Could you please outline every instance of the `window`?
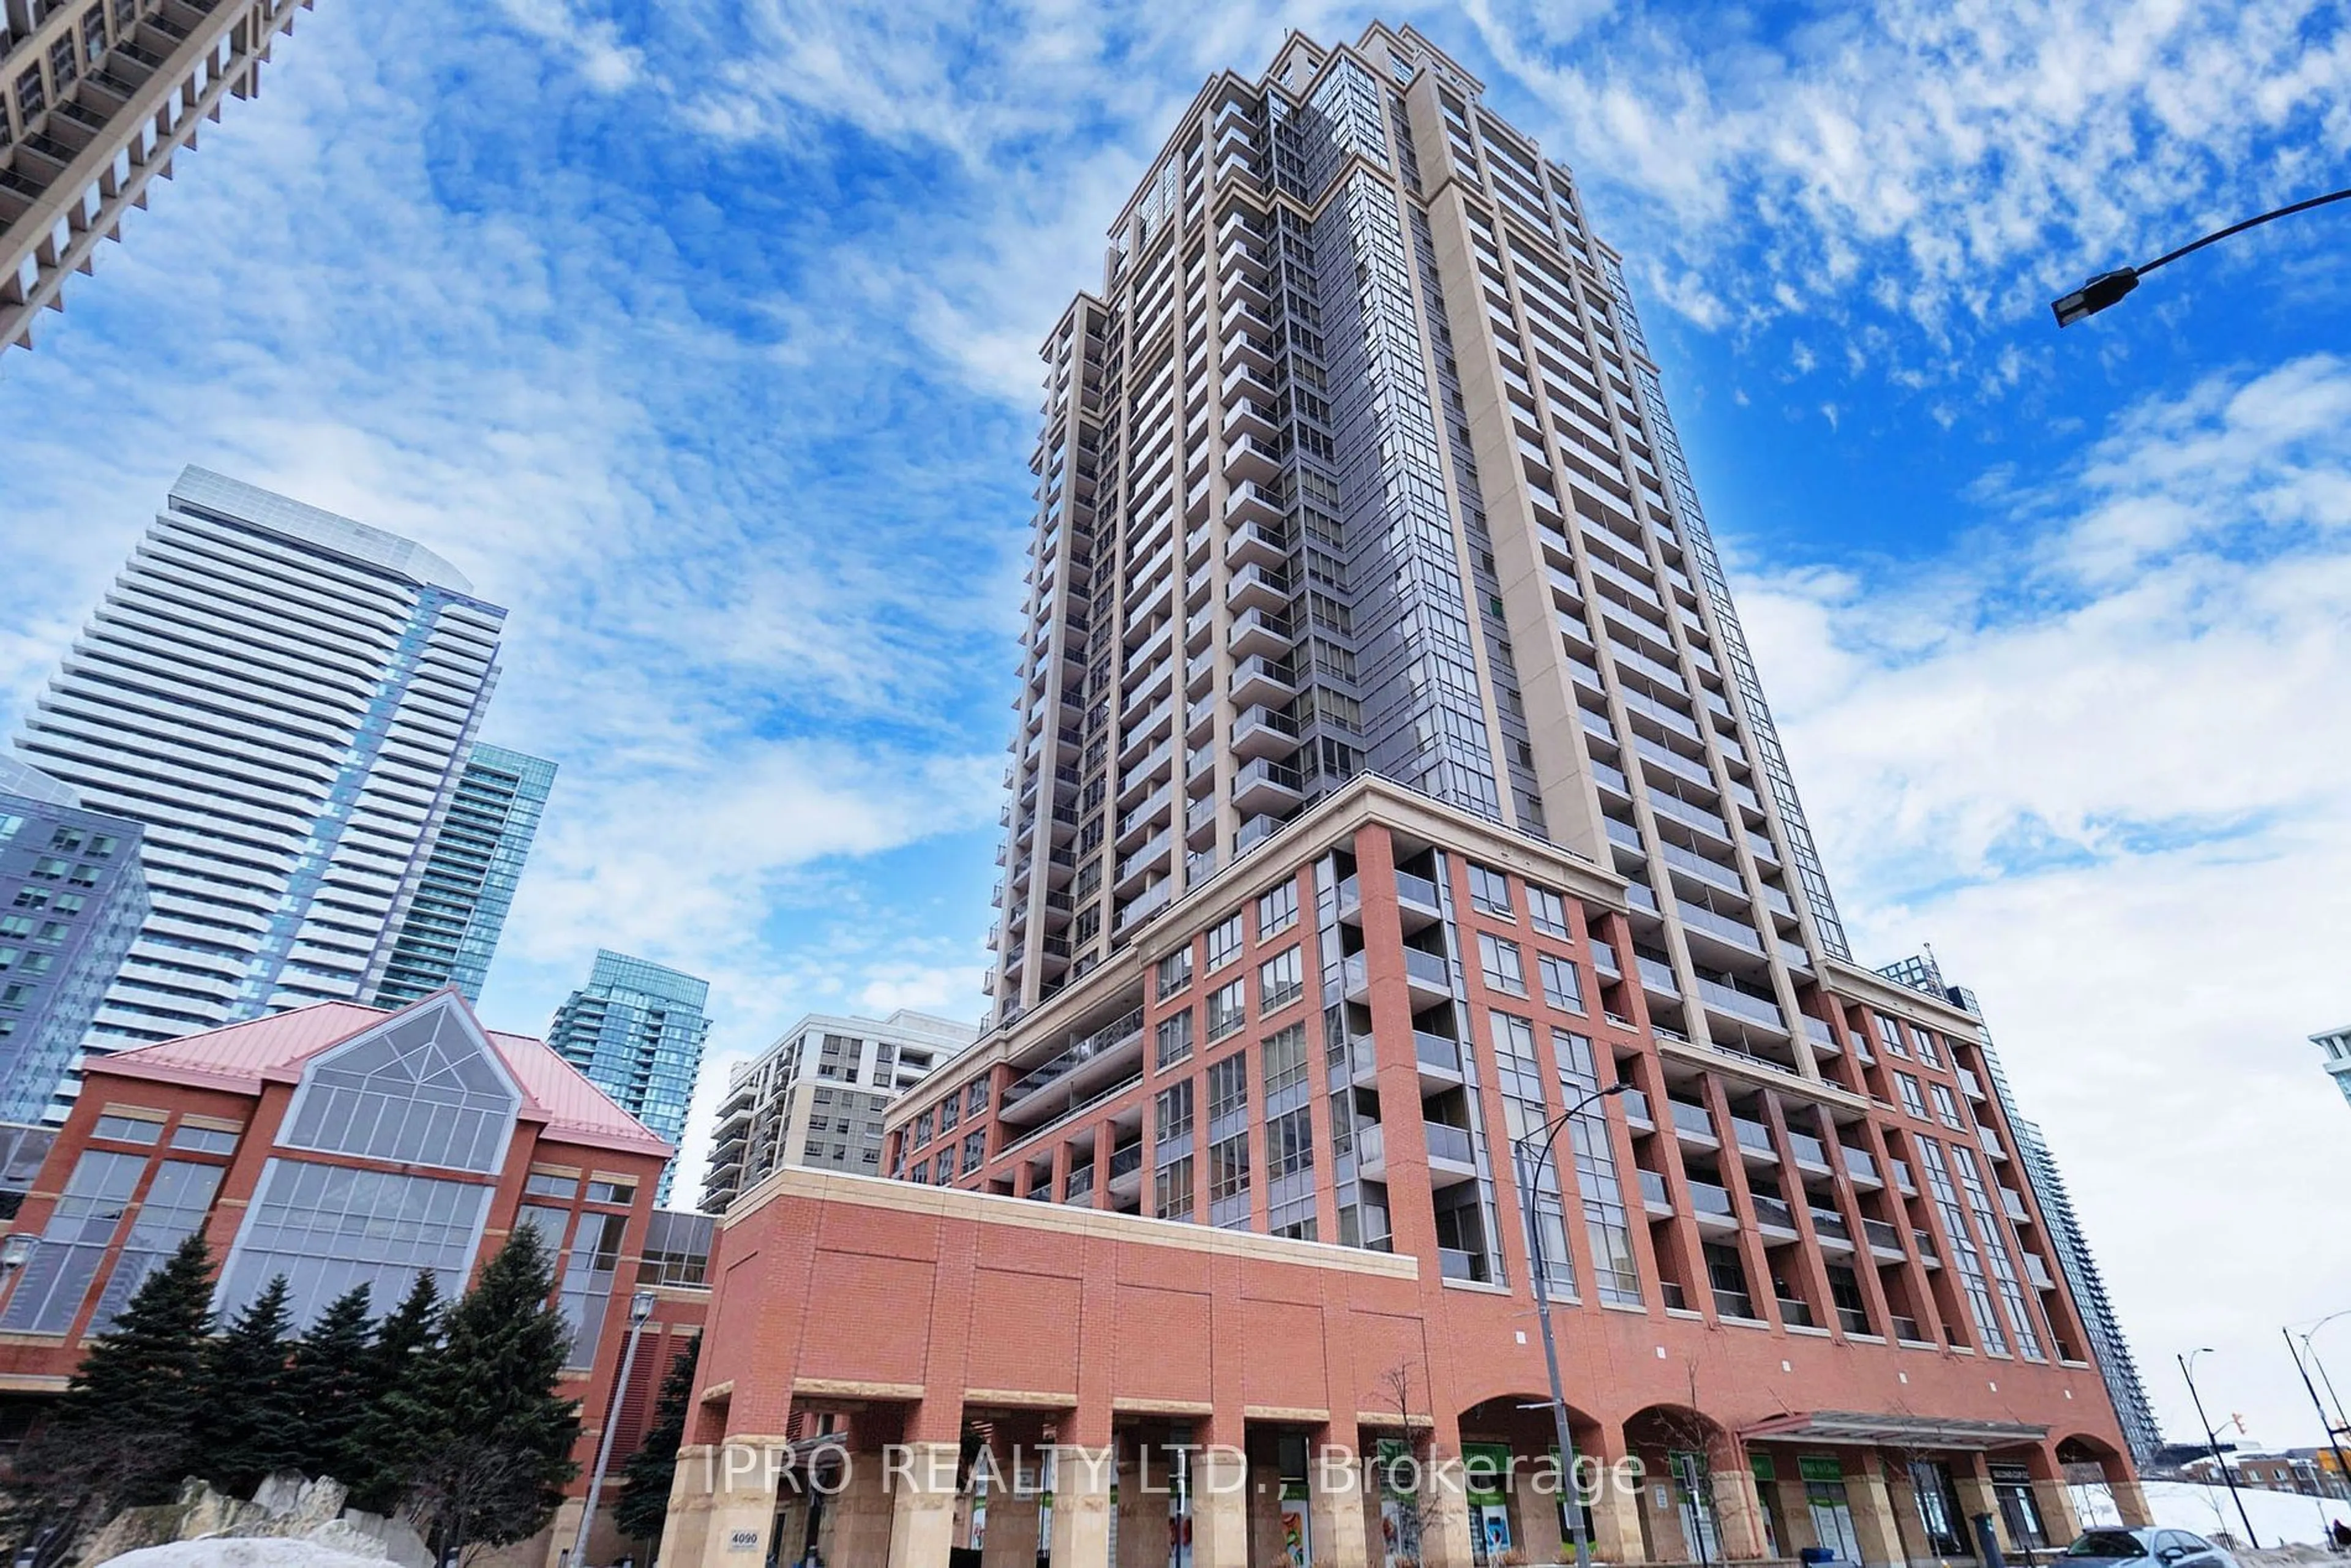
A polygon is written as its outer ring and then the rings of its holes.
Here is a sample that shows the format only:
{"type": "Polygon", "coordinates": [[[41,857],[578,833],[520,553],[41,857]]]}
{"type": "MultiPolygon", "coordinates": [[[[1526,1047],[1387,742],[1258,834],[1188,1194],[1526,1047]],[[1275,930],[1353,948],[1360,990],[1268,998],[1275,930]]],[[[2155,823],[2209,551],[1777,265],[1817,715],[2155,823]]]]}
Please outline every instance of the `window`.
{"type": "Polygon", "coordinates": [[[20,889],[14,901],[14,907],[36,910],[47,908],[51,895],[46,891],[26,886],[20,889]]]}
{"type": "Polygon", "coordinates": [[[41,71],[37,65],[21,75],[16,87],[20,120],[27,123],[45,110],[47,99],[41,71]]]}
{"type": "Polygon", "coordinates": [[[1194,1160],[1187,1155],[1172,1161],[1156,1170],[1155,1183],[1155,1212],[1159,1218],[1188,1220],[1194,1213],[1194,1160]]]}
{"type": "Polygon", "coordinates": [[[1300,908],[1298,884],[1293,881],[1269,891],[1257,900],[1258,934],[1261,941],[1289,929],[1298,919],[1300,908]]]}
{"type": "Polygon", "coordinates": [[[589,1203],[626,1206],[633,1204],[636,1191],[635,1184],[605,1179],[590,1180],[587,1185],[585,1197],[589,1203]]]}
{"type": "Polygon", "coordinates": [[[183,1123],[173,1133],[171,1142],[172,1149],[194,1153],[224,1155],[233,1154],[240,1136],[239,1131],[190,1125],[183,1123]]]}
{"type": "Polygon", "coordinates": [[[1304,1084],[1308,1076],[1305,1030],[1302,1024],[1294,1024],[1262,1040],[1260,1050],[1267,1103],[1271,1105],[1279,1094],[1304,1084]]]}
{"type": "Polygon", "coordinates": [[[568,1201],[576,1197],[579,1184],[575,1178],[546,1173],[531,1173],[527,1176],[525,1190],[528,1194],[561,1199],[568,1201]]]}
{"type": "Polygon", "coordinates": [[[1970,1124],[1960,1114],[1951,1090],[1941,1082],[1930,1082],[1928,1086],[1931,1093],[1938,1115],[1944,1125],[1957,1131],[1967,1132],[1970,1124]]]}
{"type": "Polygon", "coordinates": [[[1259,973],[1260,1014],[1269,1013],[1289,1004],[1302,993],[1302,967],[1300,949],[1293,946],[1260,966],[1259,973]]]}
{"type": "Polygon", "coordinates": [[[1514,920],[1507,876],[1471,862],[1468,869],[1471,903],[1478,910],[1504,920],[1514,920]]]}
{"type": "Polygon", "coordinates": [[[87,837],[86,831],[78,827],[68,826],[57,826],[53,831],[49,848],[68,852],[78,852],[82,848],[87,837]]]}
{"type": "Polygon", "coordinates": [[[1554,1009],[1581,1014],[1585,1010],[1578,970],[1573,963],[1562,957],[1538,953],[1539,971],[1546,1002],[1554,1009]]]}
{"type": "MultiPolygon", "coordinates": [[[[618,1214],[582,1213],[569,1252],[560,1266],[558,1307],[571,1333],[566,1367],[577,1369],[592,1365],[595,1349],[603,1327],[622,1249],[627,1218],[618,1214]]],[[[543,1219],[552,1228],[543,1229],[551,1251],[559,1244],[564,1216],[561,1210],[525,1209],[524,1218],[531,1223],[543,1219]]]]}
{"type": "Polygon", "coordinates": [[[961,1153],[961,1175],[970,1175],[979,1168],[985,1157],[986,1132],[984,1128],[968,1133],[963,1142],[961,1153]]]}
{"type": "Polygon", "coordinates": [[[1907,1059],[1909,1053],[1904,1042],[1899,1023],[1893,1019],[1881,1015],[1875,1018],[1876,1027],[1881,1041],[1888,1051],[1896,1057],[1907,1059]]]}
{"type": "Polygon", "coordinates": [[[1249,1103],[1247,1063],[1244,1056],[1236,1054],[1211,1064],[1207,1071],[1207,1112],[1212,1121],[1246,1110],[1249,1103]]]}
{"type": "Polygon", "coordinates": [[[1559,894],[1529,882],[1526,886],[1532,927],[1539,933],[1563,939],[1570,936],[1563,901],[1559,894]]]}
{"type": "Polygon", "coordinates": [[[914,1123],[912,1142],[916,1147],[928,1144],[933,1137],[934,1112],[926,1109],[918,1115],[914,1123]]]}
{"type": "Polygon", "coordinates": [[[52,881],[61,879],[68,868],[68,862],[54,857],[43,857],[36,861],[28,874],[37,879],[52,881]]]}
{"type": "Polygon", "coordinates": [[[5,843],[13,838],[24,826],[26,820],[23,816],[0,813],[0,843],[5,843]]]}
{"type": "Polygon", "coordinates": [[[1164,1143],[1188,1134],[1192,1130],[1194,1113],[1194,1081],[1188,1078],[1158,1092],[1155,1098],[1155,1141],[1164,1143]]]}
{"type": "Polygon", "coordinates": [[[92,1333],[106,1330],[152,1273],[200,1226],[211,1206],[225,1171],[221,1166],[166,1159],[161,1165],[132,1220],[121,1251],[103,1291],[90,1326],[92,1333]]]}
{"type": "Polygon", "coordinates": [[[1241,915],[1237,913],[1209,930],[1207,936],[1207,969],[1213,972],[1238,956],[1243,942],[1241,915]]]}
{"type": "Polygon", "coordinates": [[[468,1032],[460,1009],[442,1004],[401,1017],[317,1059],[307,1071],[289,1116],[291,1131],[280,1136],[287,1146],[477,1172],[495,1171],[502,1159],[520,1097],[468,1032]]]}
{"type": "Polygon", "coordinates": [[[1194,1041],[1192,1010],[1187,1010],[1159,1021],[1156,1027],[1155,1066],[1165,1068],[1186,1059],[1191,1053],[1194,1041]]]}
{"type": "Polygon", "coordinates": [[[976,1118],[985,1115],[988,1108],[989,1086],[986,1078],[971,1081],[965,1092],[965,1113],[967,1117],[976,1118]]]}
{"type": "Polygon", "coordinates": [[[1188,945],[1183,949],[1162,957],[1156,965],[1157,996],[1162,1000],[1188,986],[1192,978],[1192,950],[1188,945]]]}
{"type": "Polygon", "coordinates": [[[943,1136],[959,1125],[961,1106],[959,1094],[952,1092],[937,1106],[938,1123],[938,1133],[943,1136]]]}
{"type": "Polygon", "coordinates": [[[1480,932],[1479,942],[1484,982],[1489,988],[1517,996],[1524,996],[1526,992],[1520,951],[1517,944],[1480,932]]]}
{"type": "Polygon", "coordinates": [[[1918,1080],[1909,1073],[1896,1071],[1893,1074],[1903,1105],[1909,1115],[1922,1121],[1928,1120],[1928,1113],[1918,1080]]]}
{"type": "Polygon", "coordinates": [[[1913,1025],[1911,1032],[1918,1061],[1928,1067],[1940,1068],[1943,1064],[1943,1058],[1936,1039],[1929,1031],[1913,1025]]]}
{"type": "Polygon", "coordinates": [[[91,1150],[82,1153],[43,1231],[40,1243],[24,1267],[0,1327],[34,1333],[62,1333],[69,1330],[145,1166],[144,1155],[91,1150]]]}
{"type": "Polygon", "coordinates": [[[268,1160],[235,1251],[224,1270],[219,1306],[225,1314],[240,1311],[260,1294],[269,1280],[281,1272],[288,1277],[292,1321],[306,1327],[325,1305],[358,1284],[368,1283],[377,1302],[400,1300],[420,1270],[432,1270],[444,1297],[460,1293],[475,1253],[492,1189],[486,1184],[348,1167],[295,1159],[268,1160]]]}
{"type": "Polygon", "coordinates": [[[84,887],[97,887],[99,878],[99,867],[87,863],[78,863],[73,868],[68,879],[74,885],[84,887]]]}
{"type": "Polygon", "coordinates": [[[1266,1125],[1268,1155],[1267,1169],[1270,1180],[1311,1171],[1314,1165],[1310,1110],[1303,1106],[1269,1120],[1266,1125]]]}
{"type": "Polygon", "coordinates": [[[1247,1195],[1249,1187],[1249,1155],[1247,1132],[1243,1132],[1210,1145],[1207,1151],[1209,1187],[1208,1196],[1212,1203],[1247,1195]]]}
{"type": "Polygon", "coordinates": [[[934,1185],[944,1186],[951,1185],[955,1179],[956,1151],[951,1147],[942,1151],[937,1156],[934,1166],[934,1185]]]}
{"type": "Polygon", "coordinates": [[[1207,1005],[1207,1035],[1211,1041],[1222,1039],[1241,1028],[1245,1019],[1245,998],[1243,982],[1236,980],[1210,993],[1207,1005]]]}
{"type": "Polygon", "coordinates": [[[109,1114],[98,1118],[90,1134],[95,1138],[141,1145],[153,1145],[159,1141],[162,1129],[162,1122],[109,1114]]]}
{"type": "Polygon", "coordinates": [[[0,936],[24,940],[31,939],[37,925],[29,916],[11,915],[0,918],[0,936]]]}

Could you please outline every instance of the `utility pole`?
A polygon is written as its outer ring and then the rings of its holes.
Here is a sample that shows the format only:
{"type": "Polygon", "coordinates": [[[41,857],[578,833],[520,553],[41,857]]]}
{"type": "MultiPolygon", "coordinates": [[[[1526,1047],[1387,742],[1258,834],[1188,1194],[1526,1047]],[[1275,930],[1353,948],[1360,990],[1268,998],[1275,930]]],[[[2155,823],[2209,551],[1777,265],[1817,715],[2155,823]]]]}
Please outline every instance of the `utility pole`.
{"type": "Polygon", "coordinates": [[[2191,1366],[2193,1356],[2207,1353],[2210,1347],[2202,1347],[2191,1354],[2181,1354],[2177,1357],[2208,1442],[2208,1448],[2236,1507],[2246,1531],[2247,1545],[2250,1550],[2259,1550],[2258,1540],[2233,1476],[2218,1446],[2217,1436],[2207,1416],[2192,1376],[2191,1366]]]}

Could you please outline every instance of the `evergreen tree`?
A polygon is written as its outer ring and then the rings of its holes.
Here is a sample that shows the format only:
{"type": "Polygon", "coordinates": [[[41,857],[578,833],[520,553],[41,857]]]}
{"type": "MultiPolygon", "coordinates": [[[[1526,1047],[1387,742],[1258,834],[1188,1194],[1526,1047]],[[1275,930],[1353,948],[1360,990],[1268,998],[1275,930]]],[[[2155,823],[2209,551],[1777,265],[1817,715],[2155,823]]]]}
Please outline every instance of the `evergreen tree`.
{"type": "Polygon", "coordinates": [[[383,1401],[387,1411],[427,1439],[408,1452],[406,1511],[444,1555],[476,1545],[505,1545],[526,1539],[549,1523],[578,1467],[569,1457],[579,1437],[579,1405],[554,1394],[571,1338],[567,1324],[549,1301],[554,1286],[552,1259],[536,1227],[518,1226],[474,1286],[447,1316],[443,1342],[405,1389],[394,1389],[383,1401]]]}
{"type": "Polygon", "coordinates": [[[194,1427],[196,1469],[219,1490],[234,1497],[247,1498],[266,1477],[299,1465],[300,1420],[291,1397],[288,1371],[290,1325],[287,1281],[279,1274],[206,1348],[202,1380],[203,1398],[194,1427]]]}
{"type": "Polygon", "coordinates": [[[398,1508],[408,1482],[407,1465],[429,1439],[434,1424],[431,1410],[415,1397],[417,1386],[436,1351],[444,1313],[435,1274],[421,1270],[400,1306],[379,1324],[367,1358],[365,1385],[356,1423],[331,1472],[347,1486],[351,1506],[387,1516],[398,1508]]]}
{"type": "Polygon", "coordinates": [[[307,1477],[331,1475],[342,1479],[339,1468],[366,1411],[374,1373],[371,1341],[370,1287],[362,1282],[331,1302],[297,1344],[287,1375],[287,1404],[294,1425],[287,1444],[294,1468],[307,1477]]]}
{"type": "Polygon", "coordinates": [[[169,1501],[188,1469],[192,1435],[200,1404],[204,1348],[213,1325],[211,1259],[202,1234],[190,1235],[162,1267],[148,1276],[105,1334],[94,1339],[43,1433],[18,1456],[17,1479],[73,1527],[126,1507],[169,1501]]]}
{"type": "Polygon", "coordinates": [[[622,1467],[622,1486],[615,1508],[615,1521],[623,1537],[632,1541],[656,1542],[663,1531],[675,1464],[693,1396],[698,1343],[682,1349],[672,1361],[658,1395],[652,1419],[640,1446],[622,1467]]]}

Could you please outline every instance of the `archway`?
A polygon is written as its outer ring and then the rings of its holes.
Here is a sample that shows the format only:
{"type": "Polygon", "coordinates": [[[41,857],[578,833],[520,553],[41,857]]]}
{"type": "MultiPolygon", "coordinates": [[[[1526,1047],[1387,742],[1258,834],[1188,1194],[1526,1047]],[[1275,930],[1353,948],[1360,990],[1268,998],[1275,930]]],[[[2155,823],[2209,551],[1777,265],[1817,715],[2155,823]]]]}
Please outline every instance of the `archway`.
{"type": "Polygon", "coordinates": [[[1458,1422],[1474,1563],[1488,1563],[1513,1552],[1531,1562],[1560,1561],[1562,1542],[1572,1541],[1579,1522],[1589,1539],[1598,1539],[1603,1531],[1591,1506],[1596,1493],[1591,1479],[1604,1469],[1607,1449],[1601,1423],[1588,1412],[1568,1406],[1569,1452],[1561,1455],[1553,1405],[1547,1395],[1511,1392],[1490,1396],[1460,1411],[1458,1422]],[[1579,1488],[1569,1469],[1581,1460],[1583,1481],[1579,1488]]]}
{"type": "Polygon", "coordinates": [[[1648,1479],[1641,1499],[1640,1518],[1645,1546],[1649,1561],[1711,1564],[1761,1555],[1754,1509],[1752,1479],[1744,1474],[1738,1443],[1719,1422],[1690,1406],[1657,1403],[1635,1413],[1624,1425],[1626,1452],[1639,1461],[1648,1479]]]}
{"type": "Polygon", "coordinates": [[[2112,1442],[2090,1434],[2071,1434],[2056,1441],[2054,1455],[2076,1521],[2083,1529],[2103,1526],[2134,1526],[2147,1522],[2144,1501],[2126,1457],[2112,1442]]]}

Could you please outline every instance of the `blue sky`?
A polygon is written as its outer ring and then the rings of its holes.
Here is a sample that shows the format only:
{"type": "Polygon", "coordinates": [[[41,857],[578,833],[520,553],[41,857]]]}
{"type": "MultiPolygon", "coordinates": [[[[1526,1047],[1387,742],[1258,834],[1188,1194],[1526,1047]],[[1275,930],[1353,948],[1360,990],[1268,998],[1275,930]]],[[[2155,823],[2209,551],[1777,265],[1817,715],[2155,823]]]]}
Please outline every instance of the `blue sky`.
{"type": "MultiPolygon", "coordinates": [[[[258,102],[235,105],[25,353],[0,360],[0,718],[36,692],[183,462],[199,462],[428,541],[513,611],[489,738],[557,758],[564,768],[483,1010],[497,1026],[537,1030],[601,944],[673,962],[715,980],[716,1065],[810,1009],[977,1010],[1037,391],[1033,349],[1073,290],[1097,281],[1106,223],[1208,71],[1263,68],[1286,26],[1352,38],[1367,14],[1324,5],[900,4],[326,1],[283,43],[258,102]]],[[[2214,1344],[2208,1389],[2272,1440],[2310,1440],[2274,1325],[2351,1304],[2351,1256],[2315,1216],[2351,1182],[2351,1128],[2303,1036],[2351,1017],[2351,214],[2313,214],[2158,273],[2126,307],[2060,336],[2045,301],[2081,277],[2351,173],[2351,35],[2336,5],[1890,0],[1850,6],[1474,3],[1396,8],[1488,80],[1491,102],[1579,172],[1596,227],[1627,254],[1647,326],[1858,948],[1879,962],[1928,942],[1983,998],[2022,1092],[2059,1148],[2166,1416],[2188,1428],[2170,1352],[2214,1344]]]]}

